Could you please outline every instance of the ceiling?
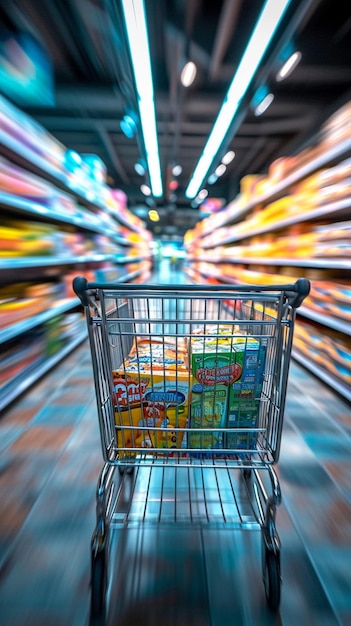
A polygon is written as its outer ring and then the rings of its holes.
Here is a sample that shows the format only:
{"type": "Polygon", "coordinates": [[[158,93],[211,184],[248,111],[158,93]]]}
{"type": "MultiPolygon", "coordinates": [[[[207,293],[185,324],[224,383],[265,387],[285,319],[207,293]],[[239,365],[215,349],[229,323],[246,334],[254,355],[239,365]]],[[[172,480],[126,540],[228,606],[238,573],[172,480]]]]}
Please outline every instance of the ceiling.
{"type": "MultiPolygon", "coordinates": [[[[126,113],[132,113],[138,126],[136,99],[119,0],[13,0],[0,8],[0,23],[8,28],[33,35],[50,57],[54,68],[55,102],[53,106],[28,106],[22,107],[68,147],[82,153],[98,154],[107,166],[109,184],[127,192],[130,209],[145,208],[145,198],[139,187],[149,179],[136,173],[133,165],[143,157],[143,144],[140,132],[130,139],[123,134],[119,124],[126,113]]],[[[262,7],[263,0],[145,0],[149,32],[159,145],[164,191],[164,197],[155,201],[147,199],[162,212],[157,227],[161,233],[181,235],[200,218],[199,209],[192,209],[184,193],[262,7]],[[187,90],[180,84],[179,73],[187,57],[196,62],[199,71],[194,82],[187,90]],[[183,167],[176,191],[168,188],[172,179],[171,168],[175,162],[183,167]]],[[[331,0],[293,0],[252,86],[240,106],[238,118],[230,130],[225,144],[213,164],[213,171],[226,150],[233,149],[236,156],[216,183],[207,186],[209,196],[223,198],[226,203],[237,195],[241,178],[247,173],[264,173],[272,160],[301,150],[326,118],[351,96],[351,16],[348,4],[331,0]],[[285,47],[291,41],[302,54],[302,60],[293,73],[281,83],[274,79],[285,47]],[[266,83],[276,98],[263,115],[256,118],[250,105],[255,89],[266,83]]]]}

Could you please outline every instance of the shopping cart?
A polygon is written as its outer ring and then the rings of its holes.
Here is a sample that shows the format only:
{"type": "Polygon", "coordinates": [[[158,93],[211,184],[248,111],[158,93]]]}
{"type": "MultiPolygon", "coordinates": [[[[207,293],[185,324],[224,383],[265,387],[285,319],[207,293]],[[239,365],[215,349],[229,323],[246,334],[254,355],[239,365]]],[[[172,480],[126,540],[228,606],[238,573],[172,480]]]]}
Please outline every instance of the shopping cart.
{"type": "Polygon", "coordinates": [[[91,616],[103,615],[108,582],[110,542],[113,530],[148,524],[223,525],[229,529],[261,530],[263,580],[268,604],[275,611],[280,604],[280,542],[275,523],[276,509],[281,500],[280,486],[274,467],[279,458],[287,384],[296,311],[311,289],[308,279],[299,279],[295,284],[279,286],[129,285],[89,283],[82,277],[75,277],[73,286],[85,309],[89,336],[104,464],[97,487],[97,523],[92,537],[91,616]]]}

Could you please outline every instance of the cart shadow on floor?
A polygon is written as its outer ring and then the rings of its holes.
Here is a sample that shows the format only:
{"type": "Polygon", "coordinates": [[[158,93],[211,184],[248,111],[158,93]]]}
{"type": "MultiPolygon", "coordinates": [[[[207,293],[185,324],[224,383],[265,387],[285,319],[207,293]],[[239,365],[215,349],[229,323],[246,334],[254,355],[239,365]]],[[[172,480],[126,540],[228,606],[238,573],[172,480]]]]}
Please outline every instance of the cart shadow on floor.
{"type": "MultiPolygon", "coordinates": [[[[229,526],[224,528],[222,523],[206,524],[195,519],[195,523],[174,521],[161,514],[162,506],[166,505],[166,511],[174,513],[170,492],[166,493],[165,503],[157,492],[157,485],[152,486],[146,503],[144,493],[138,490],[138,485],[143,484],[150,468],[138,468],[135,473],[121,477],[115,472],[117,489],[119,496],[115,515],[110,528],[108,558],[108,585],[106,595],[106,608],[100,618],[91,617],[89,626],[179,626],[190,624],[194,626],[225,626],[254,624],[254,618],[249,617],[252,612],[260,615],[260,626],[279,626],[281,622],[279,614],[271,612],[267,606],[261,575],[261,532],[248,533],[229,526]]],[[[217,503],[208,499],[207,507],[215,512],[217,503]]],[[[185,494],[180,490],[181,497],[177,505],[184,504],[181,500],[185,494]]],[[[241,490],[243,499],[245,489],[242,484],[241,490]]]]}
{"type": "Polygon", "coordinates": [[[107,595],[107,611],[101,619],[92,619],[89,626],[182,626],[186,625],[197,626],[242,626],[255,623],[250,615],[260,615],[260,626],[278,626],[282,624],[279,613],[274,614],[266,606],[256,547],[252,545],[243,550],[242,533],[217,530],[198,530],[173,528],[145,527],[141,526],[123,529],[113,535],[109,559],[110,571],[110,583],[107,595]]]}

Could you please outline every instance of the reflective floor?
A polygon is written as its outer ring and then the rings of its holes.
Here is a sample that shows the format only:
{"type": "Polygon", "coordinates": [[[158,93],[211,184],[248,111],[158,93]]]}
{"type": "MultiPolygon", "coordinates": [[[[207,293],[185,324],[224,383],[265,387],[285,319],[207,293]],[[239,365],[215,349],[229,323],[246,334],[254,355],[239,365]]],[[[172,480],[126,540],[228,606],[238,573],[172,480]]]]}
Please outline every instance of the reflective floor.
{"type": "MultiPolygon", "coordinates": [[[[350,450],[351,416],[350,406],[300,366],[292,361],[280,460],[277,468],[282,490],[282,503],[277,512],[277,525],[281,541],[282,596],[279,614],[272,614],[266,606],[261,573],[260,530],[242,531],[218,523],[192,527],[179,524],[145,524],[134,521],[126,531],[115,524],[111,532],[110,575],[106,620],[107,626],[201,626],[269,626],[305,624],[316,626],[349,626],[351,622],[351,458],[350,450]]],[[[102,462],[89,349],[87,341],[6,411],[0,421],[1,470],[0,479],[0,626],[87,626],[89,614],[90,540],[95,523],[95,489],[102,462]]],[[[184,276],[164,263],[154,281],[168,283],[186,282],[184,276]]]]}

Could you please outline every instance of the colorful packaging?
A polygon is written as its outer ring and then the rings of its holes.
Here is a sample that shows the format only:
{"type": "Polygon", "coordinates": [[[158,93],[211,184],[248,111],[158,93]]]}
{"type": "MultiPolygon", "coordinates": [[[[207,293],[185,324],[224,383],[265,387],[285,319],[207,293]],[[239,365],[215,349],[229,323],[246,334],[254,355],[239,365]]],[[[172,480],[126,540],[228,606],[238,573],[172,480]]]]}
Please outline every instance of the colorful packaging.
{"type": "Polygon", "coordinates": [[[134,371],[136,372],[146,370],[153,372],[162,371],[169,371],[188,372],[188,353],[181,338],[164,338],[153,338],[147,339],[137,339],[128,357],[124,363],[124,369],[128,372],[134,371]]]}
{"type": "Polygon", "coordinates": [[[229,385],[235,381],[240,374],[239,368],[232,359],[231,341],[226,337],[209,335],[208,337],[192,337],[190,342],[191,360],[191,368],[193,377],[191,407],[191,413],[189,439],[188,443],[190,448],[217,449],[222,447],[223,440],[222,433],[219,429],[224,428],[226,424],[229,385]],[[196,429],[208,428],[212,430],[196,432],[196,429]]]}
{"type": "Polygon", "coordinates": [[[248,429],[244,431],[240,430],[239,432],[227,433],[225,447],[231,449],[251,449],[255,448],[258,433],[252,429],[258,428],[258,419],[260,407],[260,403],[259,400],[251,400],[244,396],[241,400],[231,403],[228,413],[228,427],[234,429],[248,429]]]}
{"type": "Polygon", "coordinates": [[[189,392],[189,373],[187,367],[187,354],[178,338],[137,339],[131,351],[121,368],[113,372],[113,379],[115,394],[115,421],[117,428],[117,445],[121,448],[181,448],[184,433],[172,429],[186,427],[188,416],[189,392]]]}
{"type": "Polygon", "coordinates": [[[181,448],[184,432],[173,431],[174,428],[185,428],[188,416],[189,374],[166,372],[157,374],[145,371],[140,374],[135,372],[114,372],[113,378],[116,400],[115,420],[117,428],[117,445],[121,448],[181,448]],[[129,429],[128,426],[144,428],[129,429]],[[164,430],[154,430],[160,427],[164,430]]]}
{"type": "Polygon", "coordinates": [[[261,402],[260,401],[266,358],[267,340],[250,337],[242,337],[234,345],[232,357],[240,370],[240,375],[229,387],[229,395],[227,427],[235,429],[248,427],[248,432],[227,433],[225,448],[252,449],[256,445],[257,432],[250,430],[258,427],[261,402]]]}

